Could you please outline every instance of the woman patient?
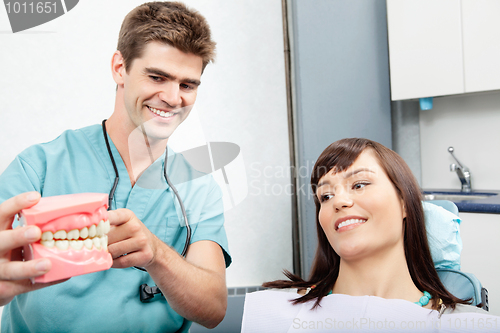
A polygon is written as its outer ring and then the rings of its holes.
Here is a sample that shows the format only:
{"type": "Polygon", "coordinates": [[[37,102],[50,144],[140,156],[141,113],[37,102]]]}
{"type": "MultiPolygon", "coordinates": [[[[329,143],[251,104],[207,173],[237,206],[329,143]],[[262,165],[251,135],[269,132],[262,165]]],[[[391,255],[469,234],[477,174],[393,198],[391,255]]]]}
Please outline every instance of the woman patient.
{"type": "MultiPolygon", "coordinates": [[[[293,289],[285,299],[289,305],[280,304],[275,298],[263,302],[274,308],[268,318],[250,318],[248,310],[250,299],[245,306],[243,331],[252,331],[248,323],[263,320],[272,322],[274,318],[290,329],[319,329],[319,323],[313,321],[304,323],[304,319],[298,318],[299,310],[291,310],[294,314],[288,317],[288,325],[280,315],[281,306],[292,308],[306,302],[308,313],[323,311],[330,315],[357,300],[349,296],[375,296],[389,300],[403,300],[408,302],[391,303],[387,306],[400,307],[403,313],[408,305],[418,312],[418,307],[435,310],[436,319],[441,313],[487,312],[478,308],[466,305],[467,301],[456,298],[445,289],[435,270],[428,244],[420,189],[409,168],[400,156],[381,144],[365,139],[354,138],[337,141],[325,149],[316,162],[311,177],[311,182],[316,208],[316,220],[318,236],[318,247],[309,279],[305,280],[288,272],[284,272],[289,279],[265,283],[264,287],[293,289]],[[326,302],[330,294],[343,296],[336,303],[326,302]],[[328,304],[337,304],[335,309],[324,309],[328,304]]],[[[360,307],[367,305],[366,300],[358,299],[360,307]]],[[[276,291],[264,291],[263,293],[284,294],[276,291]]],[[[325,330],[328,323],[323,320],[322,325],[325,330]]],[[[369,312],[365,306],[363,314],[369,312]]]]}

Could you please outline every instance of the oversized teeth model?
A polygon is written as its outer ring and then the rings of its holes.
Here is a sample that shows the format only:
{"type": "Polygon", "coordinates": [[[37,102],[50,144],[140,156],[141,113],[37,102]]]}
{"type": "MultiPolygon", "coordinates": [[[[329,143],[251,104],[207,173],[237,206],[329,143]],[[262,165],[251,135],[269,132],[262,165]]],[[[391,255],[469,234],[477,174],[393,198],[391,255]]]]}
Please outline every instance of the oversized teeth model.
{"type": "Polygon", "coordinates": [[[96,244],[95,246],[99,251],[102,247],[107,248],[107,234],[110,229],[109,221],[101,220],[97,226],[93,224],[89,227],[85,227],[80,230],[76,229],[67,232],[64,230],[60,230],[54,233],[50,231],[43,232],[41,239],[40,244],[48,248],[56,247],[61,250],[67,250],[68,248],[72,248],[76,250],[81,250],[85,246],[88,250],[92,250],[92,244],[96,244]]]}
{"type": "Polygon", "coordinates": [[[75,276],[109,269],[112,264],[112,258],[107,249],[108,239],[107,234],[110,229],[107,212],[108,195],[99,193],[82,193],[41,198],[38,204],[28,209],[21,210],[19,222],[23,225],[37,225],[43,233],[40,241],[24,247],[25,260],[47,258],[53,263],[50,271],[43,275],[32,279],[33,282],[44,283],[63,279],[75,276]]]}
{"type": "Polygon", "coordinates": [[[156,114],[162,116],[160,117],[168,118],[173,116],[176,114],[173,112],[167,112],[153,108],[148,106],[149,109],[156,114]]]}
{"type": "Polygon", "coordinates": [[[350,225],[356,223],[363,223],[367,221],[363,219],[350,219],[342,222],[337,226],[337,230],[345,226],[350,225]]]}

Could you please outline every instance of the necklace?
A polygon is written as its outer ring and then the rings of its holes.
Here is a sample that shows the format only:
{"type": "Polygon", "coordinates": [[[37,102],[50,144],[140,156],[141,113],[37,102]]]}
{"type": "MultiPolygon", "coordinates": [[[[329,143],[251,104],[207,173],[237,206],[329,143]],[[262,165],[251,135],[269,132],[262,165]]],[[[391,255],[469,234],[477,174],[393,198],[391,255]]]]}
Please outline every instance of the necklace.
{"type": "Polygon", "coordinates": [[[431,294],[429,292],[425,291],[423,292],[423,296],[419,299],[420,300],[414,303],[422,307],[428,304],[430,299],[432,298],[431,294]]]}

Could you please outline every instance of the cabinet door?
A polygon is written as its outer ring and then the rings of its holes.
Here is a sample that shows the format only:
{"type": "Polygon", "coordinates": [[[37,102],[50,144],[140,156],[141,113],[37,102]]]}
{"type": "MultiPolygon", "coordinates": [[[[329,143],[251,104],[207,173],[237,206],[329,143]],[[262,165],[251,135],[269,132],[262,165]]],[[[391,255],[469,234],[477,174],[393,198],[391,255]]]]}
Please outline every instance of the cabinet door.
{"type": "Polygon", "coordinates": [[[500,1],[496,0],[462,0],[463,30],[464,58],[465,80],[465,92],[474,92],[500,89],[500,1]]]}
{"type": "Polygon", "coordinates": [[[387,0],[388,26],[390,61],[391,100],[397,100],[464,93],[464,85],[461,24],[461,0],[387,0]]]}

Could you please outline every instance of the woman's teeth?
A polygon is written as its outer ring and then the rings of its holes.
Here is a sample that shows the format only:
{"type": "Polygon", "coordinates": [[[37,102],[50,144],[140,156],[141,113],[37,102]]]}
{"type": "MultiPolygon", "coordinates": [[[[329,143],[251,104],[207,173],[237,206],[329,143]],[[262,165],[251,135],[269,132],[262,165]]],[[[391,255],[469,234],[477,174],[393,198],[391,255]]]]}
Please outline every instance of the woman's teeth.
{"type": "Polygon", "coordinates": [[[339,224],[337,228],[337,230],[345,226],[350,225],[356,223],[362,223],[366,222],[366,220],[360,219],[351,219],[344,221],[339,224]]]}
{"type": "Polygon", "coordinates": [[[155,109],[155,108],[148,106],[149,109],[154,113],[162,117],[167,118],[171,117],[175,115],[175,113],[171,112],[167,112],[155,109]]]}
{"type": "Polygon", "coordinates": [[[98,225],[92,225],[89,227],[85,227],[80,230],[76,229],[73,229],[69,231],[63,230],[58,230],[57,232],[53,233],[49,231],[43,232],[40,243],[44,246],[50,248],[54,247],[54,246],[60,250],[67,250],[71,247],[72,249],[79,250],[83,249],[84,245],[87,249],[91,250],[93,245],[98,251],[102,248],[107,249],[107,234],[110,229],[110,222],[101,220],[98,225]]]}

